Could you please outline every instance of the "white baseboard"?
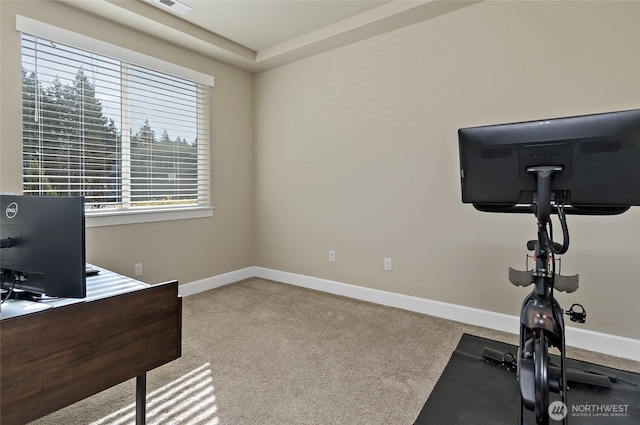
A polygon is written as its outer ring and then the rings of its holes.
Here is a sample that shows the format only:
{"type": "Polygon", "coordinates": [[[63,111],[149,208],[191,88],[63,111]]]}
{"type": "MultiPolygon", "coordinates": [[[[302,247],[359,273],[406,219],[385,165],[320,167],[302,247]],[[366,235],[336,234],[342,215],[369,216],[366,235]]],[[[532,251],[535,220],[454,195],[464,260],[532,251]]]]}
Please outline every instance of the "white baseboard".
{"type": "Polygon", "coordinates": [[[253,277],[257,277],[255,273],[255,267],[248,267],[243,269],[242,269],[203,279],[197,281],[179,285],[179,295],[184,297],[192,295],[229,284],[253,277]]]}
{"type": "MultiPolygon", "coordinates": [[[[186,296],[252,277],[257,277],[365,301],[479,326],[515,334],[519,333],[519,317],[463,306],[380,290],[297,274],[260,267],[249,267],[247,268],[180,286],[180,294],[186,296]]],[[[566,341],[569,346],[640,361],[640,340],[570,327],[566,327],[566,341]]]]}

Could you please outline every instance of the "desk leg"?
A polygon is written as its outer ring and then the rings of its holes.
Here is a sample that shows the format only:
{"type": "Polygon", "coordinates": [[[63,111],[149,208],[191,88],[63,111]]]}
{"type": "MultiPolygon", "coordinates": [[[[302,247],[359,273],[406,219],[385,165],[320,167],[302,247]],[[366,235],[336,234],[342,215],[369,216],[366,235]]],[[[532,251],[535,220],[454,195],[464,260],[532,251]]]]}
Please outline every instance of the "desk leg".
{"type": "Polygon", "coordinates": [[[146,421],[146,373],[136,377],[136,425],[145,425],[146,421]]]}

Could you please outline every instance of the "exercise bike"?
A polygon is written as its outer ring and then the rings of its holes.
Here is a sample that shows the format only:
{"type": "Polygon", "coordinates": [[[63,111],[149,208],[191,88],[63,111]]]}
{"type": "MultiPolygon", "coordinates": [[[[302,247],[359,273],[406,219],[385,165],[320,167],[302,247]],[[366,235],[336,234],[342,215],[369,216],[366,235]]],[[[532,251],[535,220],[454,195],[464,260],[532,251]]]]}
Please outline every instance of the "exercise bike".
{"type": "Polygon", "coordinates": [[[519,415],[519,424],[524,425],[524,410],[534,411],[536,425],[548,425],[552,413],[555,420],[561,418],[563,425],[568,425],[568,410],[567,394],[569,381],[602,388],[611,388],[609,378],[574,370],[568,372],[566,367],[564,314],[568,315],[571,321],[585,324],[586,312],[583,306],[575,302],[566,313],[554,297],[554,290],[570,293],[575,292],[579,285],[579,274],[566,276],[556,272],[556,255],[567,253],[569,245],[569,235],[564,208],[565,199],[562,192],[554,193],[555,199],[551,199],[551,180],[554,173],[562,171],[562,167],[554,166],[528,167],[527,172],[536,174],[537,190],[532,209],[537,219],[537,239],[527,241],[527,249],[533,252],[534,266],[533,270],[521,271],[509,267],[509,279],[512,284],[525,287],[534,284],[532,292],[523,301],[521,310],[518,353],[516,363],[520,396],[519,415]],[[553,209],[557,214],[562,228],[563,238],[563,245],[553,242],[551,215],[553,209]],[[551,363],[549,353],[550,346],[559,350],[560,366],[551,363]],[[558,393],[561,404],[550,407],[550,392],[558,393]]]}
{"type": "MultiPolygon", "coordinates": [[[[553,207],[551,197],[551,180],[554,173],[562,171],[562,167],[548,166],[527,168],[527,172],[536,174],[537,188],[536,196],[532,208],[537,220],[537,240],[528,241],[527,248],[534,253],[535,269],[528,271],[519,271],[509,267],[509,281],[517,286],[525,286],[534,285],[531,293],[525,299],[521,308],[519,346],[517,358],[517,370],[520,395],[519,416],[520,425],[524,424],[524,409],[535,411],[536,424],[549,425],[549,391],[558,393],[565,410],[567,405],[567,381],[565,347],[565,329],[562,308],[553,295],[555,289],[572,292],[578,289],[579,276],[561,276],[555,272],[555,254],[563,254],[568,250],[569,242],[563,199],[553,200],[563,231],[563,245],[553,242],[550,217],[553,207]],[[552,372],[549,362],[549,347],[556,347],[560,353],[560,367],[552,372]]],[[[568,417],[564,411],[563,424],[567,425],[568,417]]]]}
{"type": "MultiPolygon", "coordinates": [[[[561,191],[551,191],[551,181],[555,173],[562,172],[562,166],[537,166],[527,168],[527,172],[535,175],[537,187],[533,203],[529,209],[537,218],[537,239],[527,241],[527,249],[534,253],[526,259],[533,258],[535,267],[522,271],[509,267],[509,280],[514,286],[526,287],[533,285],[531,293],[525,297],[521,307],[518,354],[515,359],[508,353],[501,353],[485,348],[482,356],[489,361],[500,364],[517,373],[520,398],[518,413],[519,425],[525,425],[525,411],[534,412],[536,425],[549,425],[551,419],[568,425],[568,406],[567,393],[571,382],[602,389],[612,388],[608,377],[573,369],[567,370],[566,364],[564,315],[568,315],[573,322],[586,323],[586,311],[581,304],[575,303],[565,312],[553,295],[556,290],[568,293],[576,292],[579,285],[579,275],[562,275],[556,271],[556,265],[560,260],[554,256],[566,253],[569,247],[569,235],[565,212],[565,193],[561,191]],[[551,215],[553,211],[557,214],[561,225],[563,236],[562,245],[553,241],[551,215]],[[555,347],[559,352],[559,365],[551,362],[549,349],[555,347]],[[550,403],[552,393],[556,393],[561,404],[550,403]]],[[[602,215],[620,213],[617,209],[594,209],[584,213],[602,215]]]]}
{"type": "Polygon", "coordinates": [[[458,130],[462,202],[472,204],[479,211],[495,213],[533,213],[537,221],[537,239],[527,242],[527,248],[533,252],[534,264],[532,270],[520,271],[509,268],[509,279],[515,286],[534,287],[521,306],[518,355],[494,352],[486,347],[482,354],[486,360],[516,371],[520,395],[519,424],[523,425],[526,418],[528,425],[548,425],[551,420],[568,424],[568,383],[578,382],[610,388],[610,382],[592,382],[588,372],[575,377],[575,370],[566,368],[564,315],[568,314],[573,322],[584,322],[586,315],[584,308],[575,311],[576,303],[565,313],[553,295],[555,291],[573,292],[578,289],[578,276],[562,276],[556,273],[556,256],[567,252],[570,243],[565,214],[592,215],[615,215],[625,213],[632,206],[640,206],[640,191],[635,183],[640,179],[640,109],[587,115],[464,128],[458,130]],[[551,215],[557,213],[562,227],[563,244],[553,242],[551,215]],[[560,357],[549,355],[550,348],[557,348],[560,357]]]}

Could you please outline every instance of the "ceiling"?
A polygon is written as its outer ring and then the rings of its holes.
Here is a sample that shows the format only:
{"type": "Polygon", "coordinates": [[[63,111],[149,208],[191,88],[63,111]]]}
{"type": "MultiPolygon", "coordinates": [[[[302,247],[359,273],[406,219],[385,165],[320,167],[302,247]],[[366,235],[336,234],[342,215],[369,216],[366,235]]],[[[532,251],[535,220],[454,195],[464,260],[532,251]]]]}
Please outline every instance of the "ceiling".
{"type": "MultiPolygon", "coordinates": [[[[391,1],[318,1],[314,0],[298,1],[214,1],[180,0],[184,4],[193,7],[192,11],[179,17],[195,25],[255,51],[259,51],[319,29],[375,8],[391,1]]],[[[142,0],[164,11],[169,10],[161,3],[151,0],[142,0]]]]}
{"type": "Polygon", "coordinates": [[[371,37],[428,19],[477,3],[482,0],[238,0],[58,0],[58,2],[138,30],[142,28],[145,33],[237,67],[252,72],[258,72],[371,37]],[[192,9],[183,14],[174,11],[181,4],[192,9]],[[171,8],[162,3],[172,4],[176,2],[180,3],[171,8]]]}

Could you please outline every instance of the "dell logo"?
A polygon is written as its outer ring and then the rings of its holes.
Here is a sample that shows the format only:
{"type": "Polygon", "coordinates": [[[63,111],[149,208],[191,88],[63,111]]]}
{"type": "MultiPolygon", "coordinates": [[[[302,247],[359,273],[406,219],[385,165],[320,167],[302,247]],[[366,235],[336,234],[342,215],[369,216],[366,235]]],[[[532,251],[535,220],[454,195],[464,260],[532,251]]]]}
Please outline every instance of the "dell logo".
{"type": "Polygon", "coordinates": [[[18,206],[16,202],[12,202],[12,203],[8,205],[5,211],[5,214],[7,218],[11,219],[15,217],[17,215],[18,211],[18,206]]]}

